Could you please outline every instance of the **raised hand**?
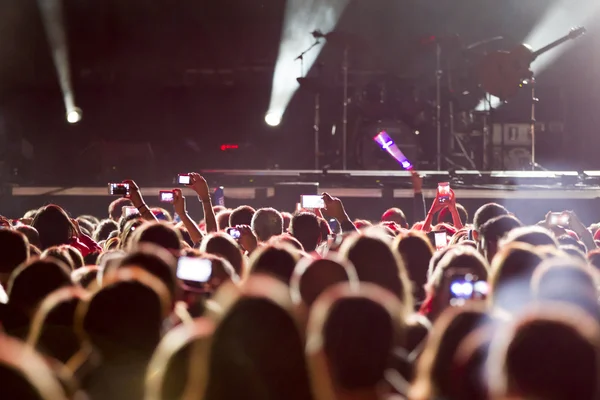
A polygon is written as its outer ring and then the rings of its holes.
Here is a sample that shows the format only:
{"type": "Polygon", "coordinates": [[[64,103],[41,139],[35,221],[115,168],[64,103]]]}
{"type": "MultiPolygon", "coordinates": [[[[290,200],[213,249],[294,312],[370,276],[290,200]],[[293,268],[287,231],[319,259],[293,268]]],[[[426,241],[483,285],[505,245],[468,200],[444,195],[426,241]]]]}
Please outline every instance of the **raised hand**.
{"type": "Polygon", "coordinates": [[[323,193],[322,196],[326,207],[322,210],[328,215],[333,218],[337,219],[340,223],[350,219],[346,213],[342,202],[339,198],[333,197],[327,193],[323,193]]]}
{"type": "Polygon", "coordinates": [[[207,182],[204,177],[197,173],[190,173],[190,184],[187,186],[194,190],[197,194],[201,201],[205,202],[210,200],[210,191],[207,182]]]}
{"type": "Polygon", "coordinates": [[[174,189],[173,192],[174,196],[173,197],[173,203],[174,209],[177,214],[180,218],[186,215],[187,214],[186,205],[186,200],[182,193],[183,192],[179,189],[174,189]]]}
{"type": "Polygon", "coordinates": [[[135,207],[139,209],[141,206],[145,204],[143,198],[143,197],[137,184],[132,180],[124,180],[123,183],[125,183],[129,185],[129,193],[126,197],[130,199],[135,207]]]}

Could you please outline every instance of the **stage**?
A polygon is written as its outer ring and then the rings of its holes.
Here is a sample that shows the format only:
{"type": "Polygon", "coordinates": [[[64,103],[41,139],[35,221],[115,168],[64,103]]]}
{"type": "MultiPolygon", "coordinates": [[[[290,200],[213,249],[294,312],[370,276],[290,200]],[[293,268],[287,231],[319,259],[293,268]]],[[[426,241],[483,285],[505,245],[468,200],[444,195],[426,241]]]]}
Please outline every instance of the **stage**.
{"type": "MultiPolygon", "coordinates": [[[[234,170],[202,170],[211,187],[224,186],[226,206],[231,207],[247,204],[257,207],[271,206],[291,212],[300,194],[313,194],[325,192],[343,199],[350,215],[354,218],[377,219],[385,209],[394,206],[402,208],[410,219],[412,214],[412,201],[413,193],[409,171],[400,171],[234,170]]],[[[503,204],[527,223],[534,223],[542,219],[547,211],[575,210],[586,223],[600,221],[600,171],[458,171],[420,171],[423,181],[423,192],[429,206],[434,195],[438,182],[450,182],[459,202],[465,206],[471,214],[482,204],[493,201],[503,204]]],[[[2,212],[11,217],[17,216],[28,209],[52,202],[62,205],[75,215],[86,213],[104,216],[111,198],[107,193],[107,187],[57,187],[11,186],[2,200],[2,212]]],[[[158,191],[178,187],[171,182],[138,182],[146,201],[151,205],[158,206],[158,191]]],[[[189,211],[196,220],[202,218],[201,210],[190,189],[184,188],[189,211]]]]}

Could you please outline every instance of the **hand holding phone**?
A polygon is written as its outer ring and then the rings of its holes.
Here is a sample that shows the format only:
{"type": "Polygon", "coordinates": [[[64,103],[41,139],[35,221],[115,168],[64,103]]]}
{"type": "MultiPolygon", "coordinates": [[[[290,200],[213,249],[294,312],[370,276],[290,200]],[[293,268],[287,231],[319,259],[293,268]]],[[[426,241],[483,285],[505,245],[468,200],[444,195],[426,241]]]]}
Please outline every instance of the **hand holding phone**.
{"type": "Polygon", "coordinates": [[[177,180],[178,183],[182,185],[190,185],[191,183],[191,178],[189,174],[179,174],[177,180]]]}
{"type": "Polygon", "coordinates": [[[237,240],[240,238],[241,234],[240,230],[239,230],[236,228],[231,227],[226,229],[226,233],[234,239],[237,240]]]}
{"type": "Polygon", "coordinates": [[[173,204],[172,203],[174,202],[174,192],[172,191],[160,191],[159,194],[159,198],[160,202],[173,204]]]}
{"type": "Polygon", "coordinates": [[[450,186],[449,182],[442,182],[438,184],[437,195],[439,202],[443,204],[447,203],[450,199],[450,186]]]}
{"type": "Polygon", "coordinates": [[[108,186],[109,194],[115,196],[128,196],[130,193],[130,185],[127,183],[109,183],[108,186]]]}
{"type": "Polygon", "coordinates": [[[555,226],[568,227],[570,223],[570,218],[569,214],[565,213],[551,213],[549,216],[548,221],[550,225],[555,226]]]}
{"type": "Polygon", "coordinates": [[[321,209],[325,208],[325,205],[323,197],[319,195],[302,195],[301,198],[301,207],[304,209],[321,209]]]}
{"type": "Polygon", "coordinates": [[[138,215],[140,214],[138,209],[136,207],[132,206],[125,206],[123,207],[122,208],[122,215],[125,217],[127,217],[131,215],[138,215]]]}

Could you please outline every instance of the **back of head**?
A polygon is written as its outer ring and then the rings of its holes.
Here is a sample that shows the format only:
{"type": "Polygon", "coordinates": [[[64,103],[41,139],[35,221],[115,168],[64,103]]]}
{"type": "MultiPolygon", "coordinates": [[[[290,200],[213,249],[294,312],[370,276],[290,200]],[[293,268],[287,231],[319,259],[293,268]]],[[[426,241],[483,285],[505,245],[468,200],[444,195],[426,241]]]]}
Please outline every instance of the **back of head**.
{"type": "Polygon", "coordinates": [[[310,252],[315,251],[322,239],[319,221],[315,214],[306,212],[295,214],[290,225],[290,232],[302,245],[306,252],[310,252]]]}
{"type": "Polygon", "coordinates": [[[137,229],[132,240],[134,244],[143,243],[151,243],[173,252],[180,252],[182,245],[182,238],[179,232],[170,225],[166,223],[147,223],[137,229]]]}
{"type": "Polygon", "coordinates": [[[500,247],[502,247],[510,243],[517,242],[525,243],[534,246],[549,246],[558,247],[558,243],[550,231],[541,227],[533,226],[529,227],[522,227],[514,229],[507,234],[499,243],[500,247]]]}
{"type": "Polygon", "coordinates": [[[168,291],[159,279],[141,269],[132,267],[120,269],[115,271],[105,278],[104,286],[94,293],[89,301],[80,304],[77,311],[76,329],[81,336],[88,338],[101,353],[104,359],[108,361],[138,356],[143,360],[149,358],[160,339],[163,320],[168,314],[170,299],[168,291]]]}
{"type": "Polygon", "coordinates": [[[418,362],[417,377],[411,391],[411,398],[419,399],[442,398],[449,398],[452,388],[452,377],[449,373],[455,356],[462,341],[467,335],[482,326],[486,321],[484,305],[472,303],[462,307],[449,308],[437,319],[429,337],[425,348],[418,362]]]}
{"type": "Polygon", "coordinates": [[[0,282],[6,284],[7,277],[21,264],[29,259],[29,241],[22,233],[9,229],[0,229],[0,247],[2,250],[0,254],[0,276],[5,275],[6,279],[0,279],[0,282]]]}
{"type": "Polygon", "coordinates": [[[596,270],[600,270],[600,249],[596,249],[591,251],[587,254],[588,261],[592,267],[593,266],[596,270]]]}
{"type": "Polygon", "coordinates": [[[426,235],[419,231],[411,231],[407,233],[399,235],[395,240],[393,246],[399,253],[403,261],[409,277],[413,284],[413,291],[415,298],[421,301],[425,299],[425,291],[424,287],[427,282],[428,274],[428,267],[434,253],[434,249],[426,235]]]}
{"type": "Polygon", "coordinates": [[[289,284],[291,278],[296,264],[299,260],[299,256],[296,250],[289,245],[281,244],[278,245],[264,246],[258,249],[253,252],[249,262],[249,274],[266,274],[276,278],[285,284],[289,284]]]}
{"type": "Polygon", "coordinates": [[[508,311],[512,311],[522,307],[531,301],[531,280],[534,272],[543,259],[541,256],[536,253],[534,247],[523,243],[514,243],[505,247],[497,254],[492,263],[490,276],[489,280],[490,290],[488,297],[494,305],[508,311]]]}
{"type": "Polygon", "coordinates": [[[66,251],[69,255],[73,262],[73,269],[75,270],[84,266],[84,259],[80,251],[74,247],[70,245],[64,245],[60,247],[66,251]]]}
{"type": "Polygon", "coordinates": [[[412,309],[413,305],[413,299],[410,287],[410,282],[403,263],[399,255],[395,254],[384,240],[380,237],[357,234],[346,239],[340,249],[340,254],[348,259],[354,266],[361,282],[369,282],[377,284],[395,294],[407,308],[412,309]]]}
{"type": "Polygon", "coordinates": [[[481,226],[490,220],[500,216],[509,214],[508,210],[503,206],[496,203],[487,203],[479,208],[476,212],[473,219],[474,229],[479,232],[481,226]]]}
{"type": "Polygon", "coordinates": [[[347,282],[354,287],[358,287],[359,283],[358,277],[354,268],[349,262],[339,258],[312,259],[308,258],[303,258],[296,266],[290,285],[291,296],[295,304],[303,303],[310,308],[317,298],[330,287],[343,282],[347,282]]]}
{"type": "Polygon", "coordinates": [[[40,260],[35,260],[29,263],[22,265],[14,271],[9,280],[7,291],[9,298],[9,303],[20,309],[27,314],[31,315],[46,296],[55,290],[65,286],[71,286],[70,272],[69,268],[59,261],[51,258],[40,260]]]}
{"type": "Polygon", "coordinates": [[[272,208],[262,208],[257,210],[252,219],[251,227],[259,240],[264,242],[269,240],[273,236],[279,235],[283,233],[283,219],[280,213],[276,210],[272,208]]]}
{"type": "Polygon", "coordinates": [[[401,209],[397,208],[390,208],[383,213],[381,219],[382,222],[395,222],[403,228],[408,228],[408,223],[406,217],[404,213],[401,209]]]}
{"type": "Polygon", "coordinates": [[[234,227],[240,225],[244,225],[251,226],[252,219],[255,213],[255,209],[249,206],[240,206],[235,209],[231,211],[229,218],[229,226],[234,227]]]}
{"type": "Polygon", "coordinates": [[[372,284],[362,284],[357,290],[346,284],[339,284],[330,288],[318,298],[311,312],[307,333],[307,354],[312,360],[312,368],[318,368],[319,355],[322,354],[326,360],[325,365],[326,371],[312,370],[313,379],[322,379],[319,375],[329,375],[335,389],[350,392],[358,390],[372,390],[382,381],[393,348],[404,334],[403,307],[394,295],[384,289],[372,284]]]}
{"type": "Polygon", "coordinates": [[[43,258],[53,258],[60,261],[65,265],[68,266],[71,271],[74,270],[74,262],[69,253],[63,246],[52,246],[43,251],[40,257],[43,258]]]}
{"type": "Polygon", "coordinates": [[[504,215],[492,219],[488,221],[479,228],[478,245],[483,254],[490,262],[497,251],[499,240],[511,231],[522,226],[519,220],[512,216],[508,215],[504,215]]]}
{"type": "Polygon", "coordinates": [[[239,276],[243,276],[245,272],[245,261],[239,244],[228,235],[223,233],[213,233],[204,237],[200,246],[200,251],[206,253],[213,254],[224,258],[229,261],[239,276]]]}
{"type": "Polygon", "coordinates": [[[104,240],[106,240],[113,231],[119,231],[119,226],[116,221],[111,219],[107,219],[100,222],[97,226],[93,234],[93,239],[97,242],[104,240]]]}
{"type": "Polygon", "coordinates": [[[68,244],[71,238],[75,236],[75,229],[73,224],[64,210],[59,206],[51,204],[41,208],[31,224],[38,231],[42,250],[52,246],[68,244]]]}
{"type": "Polygon", "coordinates": [[[217,224],[219,230],[223,230],[229,227],[229,221],[231,214],[231,210],[227,209],[225,209],[216,214],[216,218],[217,224]]]}
{"type": "MultiPolygon", "coordinates": [[[[444,208],[438,213],[437,217],[436,224],[444,223],[453,224],[453,218],[451,213],[450,213],[448,208],[444,208]]],[[[455,204],[460,217],[463,224],[467,224],[469,219],[469,215],[465,207],[460,204],[455,204]]]]}
{"type": "Polygon", "coordinates": [[[600,333],[596,322],[578,310],[558,303],[543,308],[537,307],[524,314],[504,335],[499,335],[492,344],[489,362],[490,383],[494,385],[493,391],[497,398],[519,398],[561,400],[579,399],[590,400],[598,398],[598,377],[600,373],[599,356],[600,345],[599,341],[600,333]]]}
{"type": "Polygon", "coordinates": [[[14,230],[19,232],[26,236],[29,241],[30,244],[35,246],[39,248],[41,245],[39,236],[39,232],[33,227],[29,225],[19,225],[14,228],[14,230]]]}
{"type": "Polygon", "coordinates": [[[210,354],[210,378],[205,398],[210,399],[232,399],[236,398],[253,399],[312,399],[303,349],[303,345],[297,323],[290,312],[292,307],[284,285],[268,277],[250,277],[243,288],[243,292],[225,301],[223,298],[232,287],[226,287],[217,294],[217,301],[224,301],[228,303],[213,336],[213,342],[210,354]],[[279,298],[280,293],[286,298],[279,298]]]}
{"type": "Polygon", "coordinates": [[[127,207],[134,206],[130,199],[124,198],[118,198],[110,203],[108,210],[108,214],[110,219],[114,221],[119,221],[122,215],[122,211],[123,207],[127,207]]]}

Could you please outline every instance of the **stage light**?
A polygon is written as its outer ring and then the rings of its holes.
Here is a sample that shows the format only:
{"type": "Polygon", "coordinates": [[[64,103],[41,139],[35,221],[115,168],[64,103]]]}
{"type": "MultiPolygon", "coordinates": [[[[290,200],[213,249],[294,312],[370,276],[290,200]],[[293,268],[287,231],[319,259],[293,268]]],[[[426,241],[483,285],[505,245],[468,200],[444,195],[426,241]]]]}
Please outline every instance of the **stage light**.
{"type": "Polygon", "coordinates": [[[279,125],[281,121],[281,115],[278,113],[272,112],[270,112],[266,114],[265,118],[265,122],[269,125],[274,127],[279,125]]]}
{"type": "Polygon", "coordinates": [[[303,56],[301,61],[296,59],[299,54],[310,47],[316,41],[310,33],[317,30],[326,33],[333,31],[344,9],[348,3],[348,0],[288,0],[286,7],[278,57],[274,72],[269,109],[269,114],[274,113],[280,120],[299,86],[297,78],[308,73],[318,56],[324,43],[316,46],[303,56]]]}
{"type": "Polygon", "coordinates": [[[67,112],[66,117],[67,121],[72,124],[74,124],[78,122],[82,119],[82,111],[80,108],[74,107],[67,112]]]}

